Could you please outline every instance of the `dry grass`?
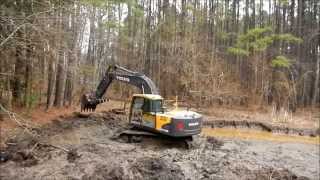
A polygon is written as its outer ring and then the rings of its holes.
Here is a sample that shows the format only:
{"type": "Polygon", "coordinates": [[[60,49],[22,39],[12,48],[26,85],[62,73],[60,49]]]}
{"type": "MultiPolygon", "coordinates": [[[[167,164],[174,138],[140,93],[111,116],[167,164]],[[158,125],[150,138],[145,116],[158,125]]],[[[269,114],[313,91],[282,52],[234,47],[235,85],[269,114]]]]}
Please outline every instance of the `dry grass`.
{"type": "Polygon", "coordinates": [[[203,113],[207,115],[209,119],[239,120],[257,121],[262,122],[269,123],[275,125],[296,128],[309,128],[313,129],[315,128],[319,128],[320,113],[319,109],[306,108],[302,109],[298,109],[296,113],[289,112],[283,109],[278,112],[275,111],[273,107],[266,107],[262,108],[257,106],[249,106],[248,108],[236,107],[229,108],[223,107],[214,107],[202,109],[203,113]]]}

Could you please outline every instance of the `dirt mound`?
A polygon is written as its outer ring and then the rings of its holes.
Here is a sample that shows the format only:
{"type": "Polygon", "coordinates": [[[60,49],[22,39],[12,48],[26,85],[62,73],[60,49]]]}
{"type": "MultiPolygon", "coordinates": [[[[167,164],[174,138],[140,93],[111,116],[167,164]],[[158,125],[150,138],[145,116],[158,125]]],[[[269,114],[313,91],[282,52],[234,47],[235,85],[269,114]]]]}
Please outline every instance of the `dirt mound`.
{"type": "Polygon", "coordinates": [[[68,151],[67,158],[68,162],[71,163],[75,161],[77,159],[81,157],[82,156],[78,154],[77,149],[72,149],[68,151]]]}
{"type": "Polygon", "coordinates": [[[39,140],[39,138],[34,136],[27,133],[21,133],[14,137],[9,139],[6,141],[7,147],[5,150],[7,151],[14,152],[20,151],[32,148],[39,140]]]}
{"type": "Polygon", "coordinates": [[[3,163],[9,161],[7,160],[11,160],[18,163],[22,166],[29,167],[29,166],[36,165],[38,161],[35,157],[33,153],[34,148],[38,145],[39,140],[40,139],[29,134],[26,134],[22,133],[24,134],[20,134],[13,138],[7,140],[6,145],[7,143],[7,147],[5,149],[1,149],[0,152],[0,163],[3,163]]]}
{"type": "Polygon", "coordinates": [[[293,173],[287,169],[277,169],[270,167],[266,167],[256,170],[250,170],[246,167],[237,167],[235,173],[241,177],[242,175],[243,179],[252,180],[257,180],[255,179],[264,180],[271,180],[269,179],[276,180],[308,180],[309,178],[303,176],[299,176],[293,173]]]}
{"type": "Polygon", "coordinates": [[[44,125],[43,127],[38,129],[38,133],[42,136],[52,136],[56,134],[60,134],[70,130],[79,128],[81,126],[90,127],[88,126],[103,125],[108,126],[108,128],[113,129],[126,126],[127,123],[125,119],[125,115],[118,114],[113,112],[114,111],[103,111],[105,112],[95,113],[86,114],[78,113],[74,113],[73,115],[60,118],[53,120],[51,124],[44,125]]]}
{"type": "Polygon", "coordinates": [[[287,134],[305,136],[309,136],[314,137],[318,135],[320,135],[320,130],[318,129],[299,129],[295,128],[283,127],[273,125],[261,122],[248,121],[244,120],[243,121],[229,120],[213,120],[211,121],[204,121],[203,124],[204,126],[208,126],[212,128],[222,128],[226,127],[237,128],[245,128],[259,130],[269,132],[287,134]]]}
{"type": "Polygon", "coordinates": [[[166,162],[162,159],[158,158],[145,158],[139,160],[135,162],[131,168],[132,171],[134,175],[134,179],[149,179],[154,180],[158,179],[162,180],[170,180],[183,179],[183,174],[181,170],[178,166],[171,163],[166,162]]]}
{"type": "Polygon", "coordinates": [[[223,142],[213,137],[206,137],[207,143],[206,142],[206,147],[210,147],[209,146],[214,149],[220,148],[223,144],[223,142]]]}
{"type": "Polygon", "coordinates": [[[78,156],[76,150],[72,149],[69,151],[66,149],[57,146],[51,145],[47,143],[47,139],[54,136],[65,133],[74,129],[78,129],[81,126],[87,127],[94,126],[106,126],[110,129],[120,128],[126,126],[123,115],[116,114],[112,112],[104,112],[100,113],[93,113],[86,116],[82,116],[78,114],[74,114],[71,116],[60,117],[60,118],[52,121],[52,123],[44,125],[41,128],[35,129],[36,134],[33,135],[22,131],[12,138],[11,138],[6,141],[7,147],[0,150],[0,163],[7,162],[5,161],[12,160],[17,162],[21,162],[27,166],[35,165],[37,161],[31,152],[37,150],[39,158],[43,158],[43,156],[46,156],[49,151],[59,148],[63,150],[68,153],[68,161],[73,162],[78,156]]]}
{"type": "Polygon", "coordinates": [[[82,180],[118,180],[122,180],[126,179],[125,177],[124,168],[120,167],[116,167],[110,168],[109,166],[105,165],[99,165],[95,167],[95,170],[92,175],[84,175],[82,178],[82,180]]]}

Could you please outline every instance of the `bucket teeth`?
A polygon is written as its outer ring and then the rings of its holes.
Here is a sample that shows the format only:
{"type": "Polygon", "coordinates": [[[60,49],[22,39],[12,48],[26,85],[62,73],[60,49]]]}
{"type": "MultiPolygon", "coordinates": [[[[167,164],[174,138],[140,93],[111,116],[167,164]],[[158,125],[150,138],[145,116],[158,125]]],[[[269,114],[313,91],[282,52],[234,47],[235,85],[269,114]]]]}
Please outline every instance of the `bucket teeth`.
{"type": "Polygon", "coordinates": [[[106,101],[104,98],[100,99],[98,99],[91,93],[87,93],[89,94],[84,94],[81,99],[81,113],[82,111],[87,112],[94,112],[96,108],[97,104],[98,104],[102,103],[106,101]]]}
{"type": "Polygon", "coordinates": [[[96,105],[94,104],[82,104],[81,107],[81,112],[94,112],[96,108],[96,105]]]}

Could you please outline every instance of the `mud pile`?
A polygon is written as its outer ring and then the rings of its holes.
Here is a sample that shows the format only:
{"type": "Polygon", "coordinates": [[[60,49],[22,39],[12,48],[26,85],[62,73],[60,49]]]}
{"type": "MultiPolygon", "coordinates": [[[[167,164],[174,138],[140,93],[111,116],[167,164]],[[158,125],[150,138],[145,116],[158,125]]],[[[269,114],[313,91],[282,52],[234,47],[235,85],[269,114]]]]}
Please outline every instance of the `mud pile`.
{"type": "Polygon", "coordinates": [[[106,179],[130,179],[134,180],[151,179],[173,180],[180,179],[297,179],[319,179],[319,151],[317,146],[300,144],[277,144],[270,142],[246,141],[222,139],[217,139],[213,137],[196,137],[195,141],[198,145],[189,150],[167,139],[159,137],[155,138],[143,138],[141,142],[135,143],[125,143],[114,140],[114,134],[127,127],[126,116],[115,112],[104,112],[88,115],[78,114],[68,117],[62,117],[53,123],[36,130],[37,136],[35,137],[22,132],[11,139],[7,141],[8,148],[1,150],[0,179],[81,179],[85,180],[106,179]]]}
{"type": "Polygon", "coordinates": [[[235,172],[241,177],[242,176],[246,179],[255,180],[253,179],[266,180],[271,180],[269,179],[278,180],[305,180],[309,179],[309,178],[301,176],[298,176],[293,173],[287,169],[280,169],[278,170],[271,167],[263,168],[256,170],[251,170],[246,167],[237,167],[235,172]],[[245,176],[243,175],[246,174],[245,176]]]}
{"type": "Polygon", "coordinates": [[[81,178],[84,180],[101,179],[107,180],[122,179],[148,179],[152,180],[161,179],[171,180],[182,179],[184,178],[180,168],[177,166],[168,165],[167,163],[160,159],[154,158],[145,158],[135,162],[128,170],[120,166],[111,168],[107,165],[99,165],[95,168],[94,172],[90,175],[85,175],[81,178]]]}
{"type": "MultiPolygon", "coordinates": [[[[0,149],[0,162],[5,162],[9,160],[12,160],[16,162],[21,162],[32,159],[35,163],[34,151],[38,151],[38,155],[44,155],[43,151],[44,152],[48,152],[54,149],[60,149],[69,152],[69,150],[48,143],[47,139],[51,137],[78,129],[81,127],[104,126],[111,130],[116,129],[118,130],[126,127],[126,122],[124,122],[121,116],[108,112],[101,113],[85,115],[79,114],[74,114],[71,116],[65,117],[61,117],[42,127],[38,129],[33,129],[33,135],[25,131],[18,132],[14,137],[7,140],[6,143],[7,147],[3,149],[0,149]]],[[[75,151],[74,150],[70,150],[71,153],[75,151]]]]}

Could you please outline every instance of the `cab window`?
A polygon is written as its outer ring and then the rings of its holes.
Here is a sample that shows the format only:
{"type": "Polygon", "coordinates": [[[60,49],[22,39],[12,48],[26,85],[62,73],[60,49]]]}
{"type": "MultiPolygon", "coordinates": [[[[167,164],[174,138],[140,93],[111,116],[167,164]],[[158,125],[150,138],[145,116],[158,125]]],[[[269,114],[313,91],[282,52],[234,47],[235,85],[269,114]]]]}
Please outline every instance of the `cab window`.
{"type": "Polygon", "coordinates": [[[152,103],[152,108],[153,112],[162,112],[163,111],[162,106],[162,100],[153,100],[152,103]]]}
{"type": "Polygon", "coordinates": [[[144,112],[161,112],[162,110],[162,100],[155,100],[145,99],[144,102],[144,104],[142,108],[144,112]]]}
{"type": "Polygon", "coordinates": [[[137,97],[134,99],[133,108],[136,109],[142,109],[142,107],[144,103],[144,98],[137,97]]]}

